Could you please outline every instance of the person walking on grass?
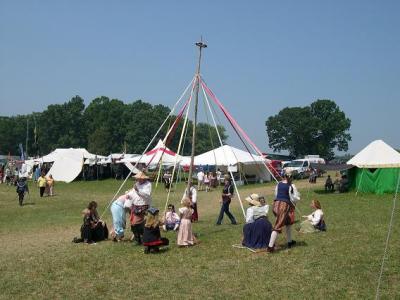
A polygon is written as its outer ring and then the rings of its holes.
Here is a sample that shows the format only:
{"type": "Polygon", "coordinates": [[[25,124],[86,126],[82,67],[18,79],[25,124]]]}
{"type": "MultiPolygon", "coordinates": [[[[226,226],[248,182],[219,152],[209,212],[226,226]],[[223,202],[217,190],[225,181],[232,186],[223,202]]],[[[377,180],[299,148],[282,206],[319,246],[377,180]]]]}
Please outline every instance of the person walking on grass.
{"type": "Polygon", "coordinates": [[[22,206],[23,204],[24,197],[26,192],[29,193],[28,184],[27,186],[26,178],[24,177],[22,177],[18,179],[17,184],[16,193],[17,191],[19,201],[19,205],[22,206]]]}
{"type": "Polygon", "coordinates": [[[43,171],[37,181],[37,184],[39,188],[40,197],[43,197],[43,195],[45,191],[47,183],[47,181],[45,177],[45,173],[43,171]]]}
{"type": "Polygon", "coordinates": [[[272,233],[268,245],[267,252],[273,253],[275,249],[275,244],[278,234],[281,233],[283,226],[286,230],[287,244],[288,249],[292,247],[296,244],[296,241],[292,240],[291,231],[291,226],[294,221],[290,216],[290,212],[293,211],[294,213],[294,206],[296,202],[300,200],[300,196],[294,184],[292,184],[292,180],[291,173],[287,172],[286,173],[283,180],[276,185],[275,192],[275,198],[273,206],[273,212],[276,218],[272,233]]]}
{"type": "Polygon", "coordinates": [[[225,175],[224,180],[224,187],[222,193],[220,203],[221,201],[221,207],[218,219],[216,223],[216,225],[221,225],[224,215],[225,213],[229,218],[230,220],[232,225],[236,225],[237,223],[234,217],[230,211],[229,210],[230,203],[234,193],[234,187],[232,181],[232,180],[229,175],[225,175]]]}

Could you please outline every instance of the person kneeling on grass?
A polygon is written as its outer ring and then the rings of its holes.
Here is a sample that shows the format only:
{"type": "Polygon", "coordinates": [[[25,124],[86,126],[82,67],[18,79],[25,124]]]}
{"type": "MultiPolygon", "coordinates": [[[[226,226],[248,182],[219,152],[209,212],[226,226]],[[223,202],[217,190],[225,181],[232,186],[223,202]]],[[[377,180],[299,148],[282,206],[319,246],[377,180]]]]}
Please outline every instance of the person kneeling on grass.
{"type": "Polygon", "coordinates": [[[174,205],[170,204],[168,206],[168,211],[165,213],[164,220],[163,230],[166,231],[172,230],[176,231],[178,228],[180,223],[180,219],[178,214],[175,211],[174,205]]]}
{"type": "Polygon", "coordinates": [[[270,238],[272,230],[272,226],[267,217],[269,206],[265,202],[265,198],[256,194],[252,194],[245,199],[250,205],[246,212],[246,223],[243,228],[243,236],[242,245],[254,249],[260,249],[267,248],[270,238]]]}
{"type": "Polygon", "coordinates": [[[147,254],[151,252],[155,253],[159,252],[159,246],[168,246],[170,241],[166,238],[162,238],[160,232],[160,227],[162,223],[159,219],[158,211],[160,211],[156,208],[152,207],[147,210],[147,214],[145,220],[144,230],[143,237],[144,253],[147,254]]]}
{"type": "Polygon", "coordinates": [[[90,244],[107,239],[108,239],[108,229],[106,223],[100,219],[97,210],[97,201],[91,201],[86,209],[83,210],[83,224],[81,227],[81,238],[73,238],[73,242],[77,243],[82,242],[90,244]]]}
{"type": "Polygon", "coordinates": [[[311,208],[315,209],[315,210],[312,214],[304,216],[301,217],[306,218],[306,220],[301,223],[299,232],[302,233],[312,233],[322,231],[326,231],[326,224],[325,224],[323,211],[322,211],[320,202],[317,200],[312,200],[311,204],[311,208]]]}

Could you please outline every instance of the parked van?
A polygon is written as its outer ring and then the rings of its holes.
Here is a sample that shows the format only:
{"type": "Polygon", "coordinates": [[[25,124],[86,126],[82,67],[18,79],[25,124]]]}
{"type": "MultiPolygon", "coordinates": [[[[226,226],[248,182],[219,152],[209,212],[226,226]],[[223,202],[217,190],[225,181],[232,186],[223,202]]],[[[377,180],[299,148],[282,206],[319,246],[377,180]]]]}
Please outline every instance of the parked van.
{"type": "Polygon", "coordinates": [[[295,178],[301,178],[299,179],[307,178],[310,176],[311,170],[311,163],[321,163],[325,164],[325,160],[316,155],[310,156],[311,155],[307,156],[303,159],[297,159],[292,161],[284,168],[285,172],[291,172],[295,178]]]}

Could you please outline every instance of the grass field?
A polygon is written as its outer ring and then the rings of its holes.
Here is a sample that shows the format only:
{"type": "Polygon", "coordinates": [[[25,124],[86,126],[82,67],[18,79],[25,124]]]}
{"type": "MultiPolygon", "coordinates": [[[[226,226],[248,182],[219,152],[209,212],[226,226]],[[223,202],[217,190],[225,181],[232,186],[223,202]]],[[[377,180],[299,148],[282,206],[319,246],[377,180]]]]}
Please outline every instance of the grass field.
{"type": "MultiPolygon", "coordinates": [[[[193,225],[202,243],[192,248],[176,248],[174,232],[166,234],[171,243],[168,251],[158,254],[144,255],[142,246],[134,246],[129,242],[115,243],[107,241],[91,245],[71,243],[72,238],[78,235],[82,220],[81,211],[91,199],[98,201],[100,214],[120,185],[122,181],[109,180],[94,182],[76,182],[69,184],[58,183],[55,187],[56,196],[49,198],[39,198],[37,188],[30,183],[31,193],[27,200],[34,203],[19,207],[14,187],[0,185],[0,236],[1,240],[0,265],[0,299],[26,298],[67,299],[73,298],[110,299],[154,298],[215,299],[295,298],[300,299],[373,299],[375,295],[392,206],[393,195],[378,196],[374,195],[334,194],[323,194],[320,182],[313,186],[305,182],[296,182],[303,196],[298,206],[302,214],[310,214],[309,202],[314,198],[321,202],[328,228],[326,233],[304,235],[294,232],[293,237],[300,245],[289,250],[284,248],[273,254],[260,253],[254,254],[244,249],[236,249],[231,245],[240,243],[243,219],[236,196],[231,206],[234,214],[241,224],[237,226],[229,225],[225,216],[223,226],[214,226],[219,209],[219,191],[199,192],[198,199],[200,222],[193,225]]],[[[381,299],[400,299],[400,240],[399,209],[396,209],[393,228],[381,284],[381,299]]],[[[242,198],[251,193],[255,192],[267,195],[268,203],[272,202],[273,184],[245,186],[240,191],[242,198]]],[[[166,198],[163,186],[153,187],[154,204],[162,209],[166,198]]],[[[177,205],[183,192],[183,186],[178,186],[176,192],[172,194],[172,203],[177,205]]],[[[278,245],[285,245],[285,237],[281,234],[278,239],[278,245]]],[[[111,217],[108,211],[104,218],[111,228],[111,217]]],[[[269,218],[273,223],[274,217],[270,214],[269,218]]]]}

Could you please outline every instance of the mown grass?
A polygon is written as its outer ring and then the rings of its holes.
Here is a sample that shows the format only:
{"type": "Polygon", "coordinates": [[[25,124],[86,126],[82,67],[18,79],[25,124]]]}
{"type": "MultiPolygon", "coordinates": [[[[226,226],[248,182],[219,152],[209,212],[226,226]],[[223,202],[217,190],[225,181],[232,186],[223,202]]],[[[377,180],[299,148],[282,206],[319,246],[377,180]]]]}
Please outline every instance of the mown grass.
{"type": "MultiPolygon", "coordinates": [[[[199,192],[200,222],[193,226],[202,243],[193,248],[176,248],[174,232],[166,234],[171,243],[168,251],[155,255],[144,255],[142,246],[133,246],[130,242],[116,243],[105,241],[95,245],[73,244],[70,240],[79,234],[82,210],[91,199],[98,201],[101,214],[122,181],[107,180],[97,182],[76,182],[69,184],[58,183],[55,188],[56,196],[51,198],[39,198],[37,189],[31,184],[31,193],[27,200],[35,203],[18,208],[15,188],[0,184],[0,237],[1,241],[0,264],[0,298],[44,298],[51,299],[90,298],[110,299],[133,298],[182,298],[187,299],[266,298],[335,299],[352,298],[373,299],[375,295],[391,210],[393,195],[378,196],[374,195],[334,194],[322,194],[320,184],[310,185],[305,182],[295,182],[301,188],[302,200],[298,206],[302,214],[310,213],[309,202],[314,198],[319,199],[325,212],[328,232],[308,235],[293,234],[300,245],[290,250],[284,249],[271,255],[266,253],[254,254],[246,250],[233,248],[232,244],[240,244],[242,225],[232,226],[224,219],[226,225],[214,226],[219,210],[219,189],[210,193],[199,192]]],[[[381,296],[385,299],[400,298],[400,242],[399,211],[397,208],[381,286],[381,296]]],[[[274,184],[246,186],[240,189],[242,198],[253,192],[265,194],[270,204],[274,184]]],[[[164,189],[161,185],[153,191],[154,204],[162,209],[166,198],[164,189]]],[[[243,219],[236,196],[231,206],[236,217],[243,225],[243,219]]],[[[177,205],[183,193],[183,186],[179,186],[171,196],[171,202],[177,205]]],[[[279,235],[278,244],[285,245],[285,236],[279,235]]],[[[108,210],[104,218],[110,226],[111,218],[108,210]]]]}

